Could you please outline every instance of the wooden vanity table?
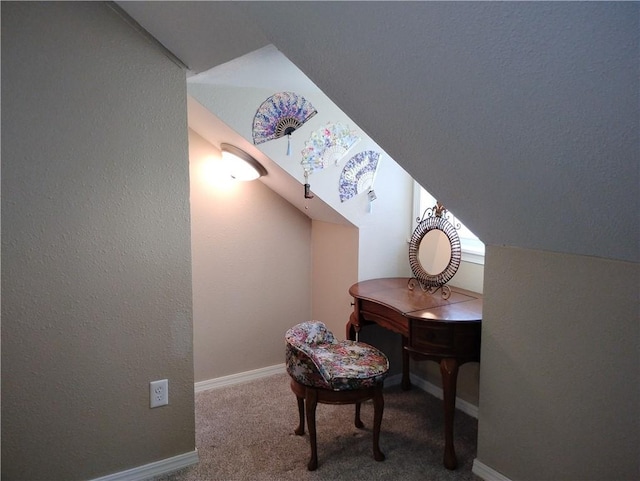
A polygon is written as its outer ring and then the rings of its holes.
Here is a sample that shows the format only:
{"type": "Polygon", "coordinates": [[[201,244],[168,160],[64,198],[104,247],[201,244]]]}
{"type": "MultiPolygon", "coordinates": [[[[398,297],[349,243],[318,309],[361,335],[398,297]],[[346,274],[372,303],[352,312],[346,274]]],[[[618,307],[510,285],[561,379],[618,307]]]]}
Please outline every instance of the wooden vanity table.
{"type": "Polygon", "coordinates": [[[478,362],[480,358],[481,321],[482,317],[482,295],[454,287],[450,287],[450,297],[444,299],[439,291],[431,294],[418,287],[410,290],[408,286],[409,278],[382,278],[355,283],[348,291],[354,299],[354,310],[347,325],[347,337],[352,340],[365,325],[374,323],[402,335],[402,389],[410,389],[409,360],[432,360],[439,363],[442,377],[445,432],[444,467],[454,470],[457,464],[453,438],[453,427],[458,367],[467,362],[478,362]]]}

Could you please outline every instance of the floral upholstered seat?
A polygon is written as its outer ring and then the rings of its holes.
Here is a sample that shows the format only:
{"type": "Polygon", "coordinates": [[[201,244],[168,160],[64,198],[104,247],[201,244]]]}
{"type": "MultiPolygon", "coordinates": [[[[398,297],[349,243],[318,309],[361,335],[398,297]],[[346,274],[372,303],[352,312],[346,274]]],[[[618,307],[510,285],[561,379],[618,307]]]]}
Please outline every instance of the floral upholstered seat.
{"type": "Polygon", "coordinates": [[[340,404],[356,404],[355,426],[360,428],[364,426],[360,418],[360,404],[372,398],[374,406],[373,441],[374,460],[379,461],[384,460],[384,455],[379,448],[379,435],[384,406],[383,393],[383,382],[389,368],[388,358],[381,351],[365,343],[347,340],[339,342],[321,321],[307,321],[294,326],[286,332],[286,367],[291,379],[291,387],[297,398],[300,421],[294,433],[304,435],[305,409],[309,430],[311,449],[311,458],[308,464],[308,470],[315,470],[318,464],[316,438],[315,413],[317,403],[340,404]]]}
{"type": "Polygon", "coordinates": [[[339,342],[321,321],[308,321],[297,325],[287,331],[285,337],[287,345],[286,358],[287,371],[295,379],[303,385],[333,390],[351,390],[374,386],[386,377],[389,366],[387,357],[377,349],[365,343],[346,340],[339,342]]]}

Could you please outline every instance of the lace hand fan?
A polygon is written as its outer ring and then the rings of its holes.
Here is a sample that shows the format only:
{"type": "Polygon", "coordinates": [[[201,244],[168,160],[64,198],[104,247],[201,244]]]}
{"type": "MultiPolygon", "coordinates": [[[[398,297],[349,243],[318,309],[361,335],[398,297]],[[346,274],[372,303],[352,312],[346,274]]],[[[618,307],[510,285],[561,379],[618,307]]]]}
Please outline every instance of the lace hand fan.
{"type": "Polygon", "coordinates": [[[340,123],[328,123],[327,125],[313,132],[302,151],[302,159],[301,163],[305,171],[311,173],[324,169],[331,163],[338,165],[339,160],[361,139],[357,135],[346,126],[340,123]]]}
{"type": "Polygon", "coordinates": [[[369,190],[373,184],[380,154],[374,151],[363,151],[352,157],[345,165],[341,173],[339,181],[339,191],[341,203],[356,195],[369,190]]]}
{"type": "MultiPolygon", "coordinates": [[[[316,110],[310,102],[303,97],[292,92],[279,92],[266,99],[259,107],[254,117],[252,134],[255,145],[274,139],[280,138],[286,135],[290,138],[291,134],[317,113],[316,110]]],[[[290,156],[290,143],[286,154],[290,156]]]]}

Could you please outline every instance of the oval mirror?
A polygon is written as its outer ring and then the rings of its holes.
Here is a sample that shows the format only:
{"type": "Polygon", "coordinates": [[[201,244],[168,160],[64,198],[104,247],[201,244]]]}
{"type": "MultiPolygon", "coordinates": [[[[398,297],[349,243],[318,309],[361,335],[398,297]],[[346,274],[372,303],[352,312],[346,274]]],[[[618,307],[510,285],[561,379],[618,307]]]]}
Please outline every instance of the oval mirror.
{"type": "Polygon", "coordinates": [[[428,275],[436,275],[445,270],[449,263],[451,256],[451,245],[448,237],[441,230],[433,229],[425,234],[418,247],[418,259],[421,265],[428,275]]]}
{"type": "MultiPolygon", "coordinates": [[[[445,209],[439,203],[434,209],[430,209],[417,226],[411,238],[409,248],[409,260],[411,268],[416,280],[424,290],[434,290],[445,285],[457,272],[461,259],[461,247],[459,238],[456,228],[444,216],[445,209]]],[[[409,287],[413,288],[411,282],[409,287]]]]}

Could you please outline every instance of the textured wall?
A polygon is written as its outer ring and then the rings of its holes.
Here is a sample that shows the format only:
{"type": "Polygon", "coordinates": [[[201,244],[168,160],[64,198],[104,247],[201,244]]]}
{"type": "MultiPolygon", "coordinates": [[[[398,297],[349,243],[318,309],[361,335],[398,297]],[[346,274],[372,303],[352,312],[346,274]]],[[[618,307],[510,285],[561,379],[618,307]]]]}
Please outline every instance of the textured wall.
{"type": "Polygon", "coordinates": [[[639,261],[640,205],[638,159],[640,155],[638,49],[640,42],[640,3],[632,2],[241,2],[237,8],[244,9],[273,43],[417,181],[452,210],[484,243],[639,261]]]}
{"type": "Polygon", "coordinates": [[[484,298],[505,300],[485,304],[480,385],[478,459],[513,480],[548,481],[617,481],[638,479],[640,454],[640,401],[638,387],[640,383],[640,323],[638,317],[640,265],[626,262],[512,248],[488,247],[484,298]]]}
{"type": "Polygon", "coordinates": [[[220,159],[220,151],[191,130],[189,138],[191,193],[195,381],[202,381],[284,363],[284,333],[289,327],[311,316],[311,220],[259,181],[221,184],[209,176],[208,166],[220,159]]]}
{"type": "Polygon", "coordinates": [[[185,74],[101,2],[76,2],[2,3],[2,479],[68,481],[98,477],[194,450],[191,279],[190,261],[185,74]],[[149,409],[149,380],[169,378],[169,406],[149,409]]]}
{"type": "MultiPolygon", "coordinates": [[[[612,476],[637,473],[638,453],[628,449],[639,444],[631,425],[620,427],[622,416],[598,418],[596,432],[602,436],[588,448],[580,441],[586,426],[610,397],[624,414],[623,394],[637,410],[637,381],[637,292],[621,303],[616,293],[638,284],[637,277],[606,262],[594,270],[591,257],[573,257],[573,253],[638,261],[638,34],[638,6],[637,2],[375,2],[292,3],[238,2],[237,8],[251,9],[272,41],[415,177],[448,205],[487,243],[495,246],[486,266],[484,344],[481,371],[479,460],[514,478],[530,479],[552,469],[559,479],[573,466],[596,474],[609,465],[618,469],[612,476]],[[573,346],[579,334],[560,322],[578,306],[592,305],[595,297],[601,302],[599,309],[585,313],[588,328],[579,331],[580,347],[573,346]],[[557,409],[553,395],[525,397],[507,384],[513,381],[525,391],[542,378],[555,388],[562,384],[562,401],[557,409]],[[603,348],[598,342],[604,331],[620,332],[616,319],[627,319],[630,312],[634,323],[621,343],[628,360],[616,357],[617,344],[609,338],[603,348]],[[558,282],[564,287],[583,277],[588,280],[564,296],[554,289],[558,282]],[[604,439],[606,452],[619,451],[628,457],[603,460],[597,446],[604,439]],[[541,326],[530,309],[542,307],[547,318],[559,321],[541,326]],[[561,370],[568,361],[585,369],[569,369],[570,382],[561,370]],[[510,363],[520,367],[522,381],[507,370],[510,363]],[[561,456],[549,459],[547,445],[557,448],[561,456]],[[602,388],[603,372],[598,366],[612,366],[602,388]],[[503,246],[526,248],[516,256],[503,246]],[[567,357],[557,347],[572,346],[567,357]],[[501,413],[516,422],[501,422],[501,413]],[[595,318],[605,319],[605,325],[596,326],[595,318]],[[513,357],[500,356],[500,348],[513,357]],[[595,368],[596,381],[589,381],[595,368]]],[[[3,310],[3,390],[7,393],[5,339],[9,335],[3,310]]],[[[3,67],[10,23],[4,20],[10,8],[3,2],[3,67]]],[[[40,128],[35,137],[42,145],[55,135],[51,129],[40,128]]],[[[81,79],[88,72],[80,60],[67,76],[81,79]]],[[[203,21],[209,34],[224,31],[214,28],[217,12],[203,21]]],[[[37,102],[13,85],[9,92],[17,92],[16,102],[37,102]]],[[[33,49],[19,61],[47,59],[33,49]]],[[[93,31],[78,36],[78,48],[96,35],[93,31]]],[[[59,112],[47,114],[56,122],[67,109],[61,99],[59,112]]],[[[50,91],[32,87],[28,95],[52,95],[50,91]]],[[[37,83],[35,68],[20,79],[37,83]]],[[[66,32],[75,41],[74,24],[66,22],[66,32]]],[[[173,13],[167,17],[172,27],[182,25],[173,13]]],[[[100,109],[116,108],[113,95],[100,109]]],[[[6,427],[6,394],[3,398],[3,431],[6,427]]],[[[52,25],[43,22],[36,31],[51,31],[52,25]]],[[[3,69],[3,104],[7,86],[3,69]]],[[[8,257],[3,247],[3,275],[8,257]]],[[[16,130],[16,143],[26,138],[16,130]]],[[[639,419],[632,407],[630,419],[639,419]]],[[[3,190],[7,173],[3,164],[3,190]]]]}
{"type": "Polygon", "coordinates": [[[485,243],[640,261],[638,238],[640,198],[637,160],[640,155],[638,49],[640,42],[640,4],[634,2],[184,2],[178,7],[172,2],[120,2],[198,73],[230,59],[219,45],[228,45],[230,34],[236,36],[233,51],[238,56],[271,42],[413,177],[452,210],[485,243]],[[196,34],[207,35],[208,49],[193,41],[196,34]],[[222,29],[210,28],[224,17],[222,29]]]}

